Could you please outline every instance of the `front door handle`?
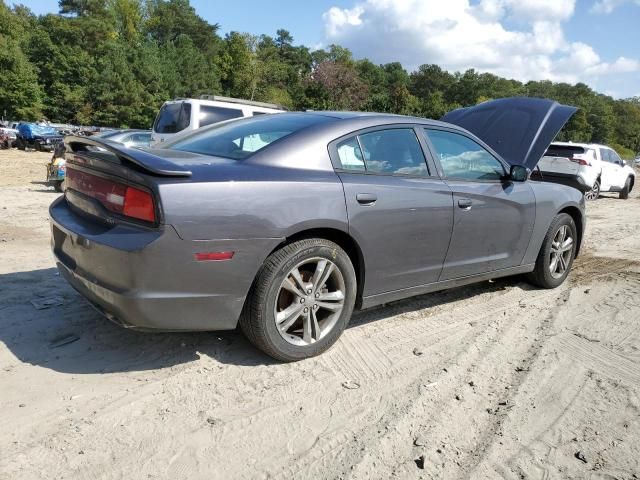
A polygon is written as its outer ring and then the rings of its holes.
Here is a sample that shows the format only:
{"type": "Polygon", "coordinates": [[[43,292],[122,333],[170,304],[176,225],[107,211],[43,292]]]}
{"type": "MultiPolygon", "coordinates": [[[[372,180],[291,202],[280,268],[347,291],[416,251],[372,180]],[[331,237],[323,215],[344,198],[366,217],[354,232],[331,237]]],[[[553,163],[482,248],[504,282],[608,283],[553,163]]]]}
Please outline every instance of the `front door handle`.
{"type": "Polygon", "coordinates": [[[463,198],[458,200],[458,204],[459,208],[466,210],[470,210],[472,206],[472,200],[468,198],[463,198]]]}
{"type": "Polygon", "coordinates": [[[360,193],[356,195],[356,199],[360,204],[365,205],[370,205],[374,204],[377,200],[377,196],[375,194],[365,193],[360,193]]]}

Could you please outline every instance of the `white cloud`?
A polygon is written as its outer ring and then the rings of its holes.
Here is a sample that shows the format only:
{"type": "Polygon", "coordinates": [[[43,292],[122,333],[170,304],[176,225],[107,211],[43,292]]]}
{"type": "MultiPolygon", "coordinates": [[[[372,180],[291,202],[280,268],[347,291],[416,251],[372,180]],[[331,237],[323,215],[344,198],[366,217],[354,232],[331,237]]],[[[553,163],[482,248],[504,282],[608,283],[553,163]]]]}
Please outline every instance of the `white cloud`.
{"type": "Polygon", "coordinates": [[[593,13],[599,13],[608,14],[614,11],[618,7],[625,3],[632,3],[636,5],[640,6],[640,0],[597,0],[593,5],[590,11],[593,13]]]}
{"type": "Polygon", "coordinates": [[[573,16],[576,0],[483,0],[473,5],[467,0],[360,0],[352,9],[333,7],[323,15],[327,43],[338,43],[351,49],[357,57],[366,57],[381,63],[400,61],[406,68],[413,69],[423,63],[434,63],[452,71],[462,71],[471,68],[525,81],[544,79],[572,82],[582,81],[593,85],[595,77],[615,73],[638,71],[640,66],[637,60],[621,57],[611,63],[604,62],[590,45],[579,42],[569,42],[564,36],[562,24],[573,16]],[[509,29],[506,22],[522,27],[509,29]]]}

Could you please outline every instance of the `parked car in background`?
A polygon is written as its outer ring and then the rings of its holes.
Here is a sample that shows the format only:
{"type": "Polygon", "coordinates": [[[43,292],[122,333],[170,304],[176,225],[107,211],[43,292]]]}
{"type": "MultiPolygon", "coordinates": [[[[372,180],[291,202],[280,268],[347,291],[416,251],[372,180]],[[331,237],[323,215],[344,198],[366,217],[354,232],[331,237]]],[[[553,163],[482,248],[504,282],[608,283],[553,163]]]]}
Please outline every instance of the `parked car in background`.
{"type": "Polygon", "coordinates": [[[584,194],[587,200],[596,200],[601,192],[619,192],[620,199],[626,199],[634,186],[635,180],[635,171],[622,160],[615,150],[605,145],[564,142],[553,142],[538,165],[542,176],[556,177],[560,181],[567,178],[576,177],[581,184],[592,187],[584,194]]]}
{"type": "Polygon", "coordinates": [[[634,159],[633,164],[635,167],[639,167],[640,165],[640,156],[639,156],[634,159]]]}
{"type": "Polygon", "coordinates": [[[527,98],[499,99],[448,113],[441,122],[397,115],[347,112],[297,112],[248,118],[200,129],[157,149],[128,149],[103,139],[67,137],[66,194],[50,206],[53,251],[60,273],[108,318],[128,328],[154,330],[225,330],[240,327],[257,347],[279,360],[292,361],[319,354],[336,342],[357,306],[365,308],[429,292],[503,276],[527,273],[534,285],[554,289],[565,281],[580,247],[584,226],[584,196],[575,188],[528,177],[561,127],[577,109],[548,100],[527,98]]]}
{"type": "Polygon", "coordinates": [[[578,181],[585,192],[585,198],[592,201],[598,197],[600,190],[599,180],[601,176],[602,168],[597,158],[595,146],[584,144],[577,144],[569,142],[554,142],[549,147],[538,164],[538,174],[547,178],[553,178],[560,183],[578,181]]]}
{"type": "Polygon", "coordinates": [[[105,132],[92,136],[95,137],[100,138],[114,142],[120,143],[128,147],[149,147],[151,139],[151,131],[147,130],[140,130],[129,129],[125,130],[114,130],[105,132]]]}
{"type": "Polygon", "coordinates": [[[17,130],[9,128],[0,128],[0,148],[7,149],[14,148],[17,134],[17,130]]]}
{"type": "Polygon", "coordinates": [[[54,128],[49,126],[39,125],[32,123],[20,123],[18,126],[18,133],[16,139],[16,148],[23,150],[30,148],[40,151],[52,151],[56,144],[63,142],[63,136],[54,128]]]}
{"type": "Polygon", "coordinates": [[[153,125],[151,140],[151,145],[157,145],[168,140],[177,133],[190,131],[219,122],[232,119],[271,113],[281,113],[285,109],[277,105],[260,102],[213,95],[203,95],[199,99],[187,98],[181,98],[165,102],[159,112],[153,125]]]}

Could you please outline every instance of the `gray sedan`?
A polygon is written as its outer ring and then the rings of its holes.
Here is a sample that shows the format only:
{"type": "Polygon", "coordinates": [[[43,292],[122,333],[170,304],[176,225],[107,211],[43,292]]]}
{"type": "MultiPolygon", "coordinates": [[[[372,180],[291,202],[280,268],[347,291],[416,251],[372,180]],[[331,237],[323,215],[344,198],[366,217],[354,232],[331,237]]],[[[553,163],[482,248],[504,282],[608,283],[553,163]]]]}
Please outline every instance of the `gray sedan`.
{"type": "Polygon", "coordinates": [[[123,144],[128,147],[149,147],[151,139],[151,130],[137,130],[129,129],[127,130],[116,130],[103,132],[94,136],[93,138],[99,138],[123,144]]]}
{"type": "Polygon", "coordinates": [[[159,149],[131,149],[98,139],[67,136],[67,190],[50,208],[53,250],[60,273],[106,317],[126,328],[149,330],[226,330],[240,326],[250,341],[269,355],[287,362],[319,354],[336,342],[356,308],[364,308],[438,290],[509,275],[526,274],[533,284],[553,289],[564,281],[579,250],[585,225],[583,193],[577,189],[530,176],[548,145],[576,109],[541,99],[515,98],[494,101],[448,113],[442,121],[383,114],[332,112],[285,113],[232,121],[201,129],[159,149]]]}

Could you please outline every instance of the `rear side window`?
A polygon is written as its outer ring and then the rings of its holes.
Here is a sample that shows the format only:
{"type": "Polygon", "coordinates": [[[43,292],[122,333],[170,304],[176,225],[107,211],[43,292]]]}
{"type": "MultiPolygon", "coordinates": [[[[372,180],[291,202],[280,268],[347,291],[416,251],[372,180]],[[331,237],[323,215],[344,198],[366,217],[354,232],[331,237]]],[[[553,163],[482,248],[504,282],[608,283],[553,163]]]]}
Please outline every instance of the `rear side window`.
{"type": "Polygon", "coordinates": [[[414,130],[410,128],[396,128],[398,129],[379,130],[353,137],[338,144],[337,151],[342,169],[346,170],[391,175],[406,175],[425,176],[429,175],[424,155],[414,130]]]}
{"type": "Polygon", "coordinates": [[[200,127],[209,125],[234,118],[239,118],[243,116],[242,110],[213,106],[200,105],[199,123],[200,127]]]}
{"type": "Polygon", "coordinates": [[[176,133],[183,130],[189,126],[191,114],[191,105],[188,103],[173,103],[163,105],[154,123],[154,131],[158,133],[176,133]]]}
{"type": "Polygon", "coordinates": [[[362,153],[356,136],[349,139],[342,142],[337,145],[337,151],[341,166],[343,169],[348,170],[360,171],[364,172],[366,170],[362,153]]]}
{"type": "Polygon", "coordinates": [[[435,149],[445,177],[453,179],[468,180],[500,180],[505,174],[505,170],[501,162],[480,145],[469,138],[455,133],[437,130],[425,130],[435,149]]]}
{"type": "Polygon", "coordinates": [[[378,173],[415,175],[428,175],[425,158],[417,138],[413,129],[392,129],[367,133],[359,136],[362,151],[366,164],[367,171],[378,173]]]}

